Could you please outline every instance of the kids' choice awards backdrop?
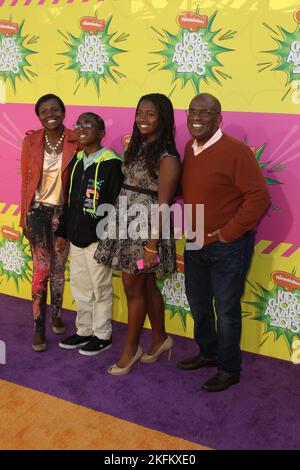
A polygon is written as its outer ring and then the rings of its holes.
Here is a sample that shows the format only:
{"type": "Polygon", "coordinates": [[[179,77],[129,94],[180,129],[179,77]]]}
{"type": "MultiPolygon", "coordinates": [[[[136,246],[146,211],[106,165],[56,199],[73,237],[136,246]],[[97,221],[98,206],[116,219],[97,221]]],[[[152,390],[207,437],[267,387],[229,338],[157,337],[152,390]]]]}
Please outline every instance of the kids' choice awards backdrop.
{"type": "MultiPolygon", "coordinates": [[[[182,154],[187,138],[185,111],[192,97],[199,92],[208,92],[218,96],[223,106],[223,130],[248,143],[253,149],[270,189],[273,204],[259,225],[253,262],[248,277],[243,303],[243,326],[242,349],[291,361],[300,360],[300,221],[299,208],[300,164],[300,2],[292,0],[228,0],[224,2],[204,0],[0,0],[0,247],[0,292],[29,299],[32,268],[29,246],[19,226],[20,162],[21,142],[26,130],[40,127],[34,112],[34,104],[41,95],[51,92],[60,96],[67,106],[67,125],[71,127],[79,114],[87,110],[101,114],[105,121],[107,132],[105,144],[122,153],[124,143],[131,131],[136,103],[142,94],[161,91],[170,97],[176,111],[177,143],[182,154]]],[[[193,336],[193,324],[184,289],[183,239],[177,242],[178,273],[157,280],[165,301],[168,331],[181,335],[193,336]]],[[[114,319],[126,321],[126,304],[119,273],[114,274],[114,319]]],[[[67,281],[63,307],[75,309],[67,281]]]]}

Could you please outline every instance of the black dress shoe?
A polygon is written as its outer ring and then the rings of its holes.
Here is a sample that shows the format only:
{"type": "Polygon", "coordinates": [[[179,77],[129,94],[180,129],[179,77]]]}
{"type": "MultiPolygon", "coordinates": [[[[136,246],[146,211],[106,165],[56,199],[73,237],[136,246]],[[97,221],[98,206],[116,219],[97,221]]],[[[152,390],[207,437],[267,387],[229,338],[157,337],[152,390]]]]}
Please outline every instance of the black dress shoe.
{"type": "Polygon", "coordinates": [[[207,381],[202,387],[203,390],[210,392],[215,392],[224,390],[228,388],[232,385],[236,384],[240,382],[240,372],[232,373],[224,371],[218,371],[216,375],[212,378],[207,381]]]}
{"type": "Polygon", "coordinates": [[[203,367],[216,367],[218,362],[214,359],[205,358],[199,354],[198,355],[190,358],[185,359],[181,361],[177,364],[177,368],[185,370],[194,370],[203,367]]]}

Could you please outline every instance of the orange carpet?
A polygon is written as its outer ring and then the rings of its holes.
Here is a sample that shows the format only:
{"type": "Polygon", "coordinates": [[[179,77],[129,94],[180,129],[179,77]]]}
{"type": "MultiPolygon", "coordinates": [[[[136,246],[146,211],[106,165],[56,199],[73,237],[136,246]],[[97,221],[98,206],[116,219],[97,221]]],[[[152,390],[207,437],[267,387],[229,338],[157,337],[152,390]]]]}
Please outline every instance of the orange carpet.
{"type": "Polygon", "coordinates": [[[0,450],[10,450],[45,450],[49,449],[58,450],[77,450],[81,449],[92,450],[135,450],[139,449],[146,450],[203,450],[208,448],[178,438],[95,411],[6,381],[0,380],[0,401],[1,405],[0,414],[0,450]]]}

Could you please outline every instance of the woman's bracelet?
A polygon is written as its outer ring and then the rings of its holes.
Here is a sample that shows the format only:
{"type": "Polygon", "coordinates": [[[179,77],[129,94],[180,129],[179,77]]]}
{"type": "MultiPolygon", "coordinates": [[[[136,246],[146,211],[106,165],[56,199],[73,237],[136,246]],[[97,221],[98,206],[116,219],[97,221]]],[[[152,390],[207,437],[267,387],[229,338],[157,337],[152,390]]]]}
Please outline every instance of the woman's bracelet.
{"type": "Polygon", "coordinates": [[[150,249],[146,246],[144,246],[144,250],[145,250],[150,253],[155,254],[159,253],[157,252],[159,251],[150,249]]]}

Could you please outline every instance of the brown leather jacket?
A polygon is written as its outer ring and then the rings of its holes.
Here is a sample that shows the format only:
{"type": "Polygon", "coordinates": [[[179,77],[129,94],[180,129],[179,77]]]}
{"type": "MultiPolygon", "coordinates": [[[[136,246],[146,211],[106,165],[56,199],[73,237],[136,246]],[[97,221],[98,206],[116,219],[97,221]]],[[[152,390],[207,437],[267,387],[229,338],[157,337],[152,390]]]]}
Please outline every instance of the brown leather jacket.
{"type": "MultiPolygon", "coordinates": [[[[22,179],[21,190],[21,210],[19,226],[26,229],[25,222],[25,216],[29,209],[42,175],[44,156],[44,143],[45,129],[40,129],[36,131],[28,131],[22,145],[21,164],[21,175],[22,179]]],[[[67,197],[69,177],[69,173],[68,166],[78,148],[78,142],[74,131],[65,128],[65,137],[63,147],[62,165],[61,172],[65,203],[67,201],[67,197]]]]}

